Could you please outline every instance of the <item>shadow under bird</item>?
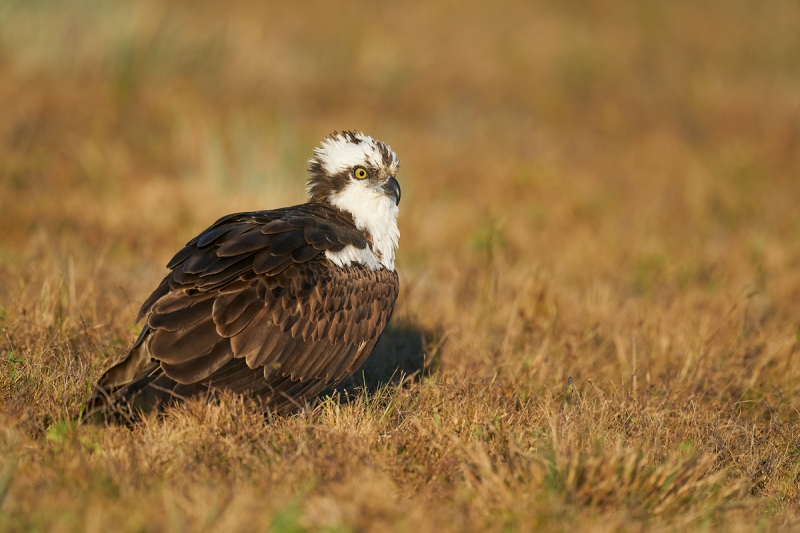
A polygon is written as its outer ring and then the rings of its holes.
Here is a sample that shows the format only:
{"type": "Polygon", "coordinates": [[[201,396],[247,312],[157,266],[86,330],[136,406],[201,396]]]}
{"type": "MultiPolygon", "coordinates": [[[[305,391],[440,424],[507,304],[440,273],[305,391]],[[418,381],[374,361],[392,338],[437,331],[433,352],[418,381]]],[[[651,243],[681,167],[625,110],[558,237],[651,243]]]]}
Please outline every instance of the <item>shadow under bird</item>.
{"type": "Polygon", "coordinates": [[[309,198],[305,204],[271,210],[226,215],[189,242],[166,266],[170,271],[141,307],[137,321],[146,318],[143,330],[124,359],[101,376],[87,405],[85,419],[131,421],[140,412],[193,396],[225,390],[261,397],[269,410],[282,411],[296,407],[352,375],[368,357],[392,315],[400,284],[394,263],[399,234],[397,219],[401,191],[396,176],[400,162],[388,145],[357,132],[347,131],[327,136],[310,161],[309,198]]]}

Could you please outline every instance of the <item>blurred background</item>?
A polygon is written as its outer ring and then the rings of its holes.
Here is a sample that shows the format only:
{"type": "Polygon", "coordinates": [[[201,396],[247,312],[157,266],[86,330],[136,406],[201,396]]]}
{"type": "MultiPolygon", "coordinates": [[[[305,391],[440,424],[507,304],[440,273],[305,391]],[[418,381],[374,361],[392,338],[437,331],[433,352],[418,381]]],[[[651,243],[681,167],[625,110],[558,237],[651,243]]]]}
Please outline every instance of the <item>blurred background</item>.
{"type": "Polygon", "coordinates": [[[402,530],[538,529],[620,530],[663,512],[677,522],[713,529],[717,502],[745,496],[727,508],[741,531],[790,529],[800,507],[800,404],[800,3],[789,1],[450,0],[437,2],[0,0],[0,427],[0,517],[0,527],[76,530],[210,529],[216,509],[226,509],[239,530],[300,530],[274,526],[286,513],[330,519],[333,509],[350,509],[352,530],[373,530],[384,518],[402,530]],[[343,129],[358,129],[391,145],[401,159],[400,246],[397,263],[402,288],[393,327],[423,335],[428,377],[384,392],[375,411],[368,395],[264,424],[254,411],[196,404],[134,430],[71,427],[97,376],[122,355],[139,330],[133,318],[177,249],[223,214],[304,202],[307,160],[325,135],[343,129]],[[674,496],[675,514],[657,502],[674,496]],[[685,511],[709,493],[712,503],[685,511]]]}
{"type": "MultiPolygon", "coordinates": [[[[334,130],[357,129],[388,143],[400,155],[403,193],[398,267],[404,287],[396,318],[449,336],[442,366],[487,374],[518,365],[554,331],[577,336],[604,330],[609,338],[651,327],[640,342],[669,352],[673,336],[691,339],[736,308],[753,328],[768,320],[787,343],[796,336],[800,296],[800,4],[730,0],[694,2],[539,1],[347,2],[76,1],[2,0],[0,7],[0,298],[3,317],[68,331],[81,320],[92,324],[106,355],[117,353],[128,343],[138,305],[156,284],[174,250],[223,214],[303,202],[307,159],[323,137],[334,130]]],[[[569,335],[557,343],[553,382],[588,365],[606,369],[604,359],[565,348],[569,335]]],[[[658,371],[671,376],[669,359],[658,371]]]]}

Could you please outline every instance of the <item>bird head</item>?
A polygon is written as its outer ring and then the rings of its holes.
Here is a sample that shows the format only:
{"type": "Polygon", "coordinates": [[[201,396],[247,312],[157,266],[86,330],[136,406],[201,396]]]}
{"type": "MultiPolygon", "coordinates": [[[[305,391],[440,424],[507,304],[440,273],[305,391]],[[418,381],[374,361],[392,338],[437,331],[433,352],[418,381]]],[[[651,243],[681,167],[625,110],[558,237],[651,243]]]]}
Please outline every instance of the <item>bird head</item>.
{"type": "Polygon", "coordinates": [[[314,156],[310,161],[309,171],[311,176],[308,182],[309,200],[313,202],[328,202],[355,215],[355,211],[381,206],[389,200],[396,207],[399,203],[401,194],[400,187],[395,176],[399,167],[399,160],[394,152],[384,143],[361,133],[352,131],[345,131],[341,133],[335,132],[325,138],[319,147],[314,150],[314,156]]]}
{"type": "Polygon", "coordinates": [[[315,149],[309,168],[311,176],[308,182],[309,202],[328,203],[351,215],[357,228],[368,233],[372,243],[370,247],[375,256],[386,268],[393,269],[395,252],[399,237],[397,219],[401,190],[395,176],[399,167],[399,160],[394,152],[385,144],[361,133],[352,131],[345,131],[341,133],[335,132],[325,138],[319,147],[315,149]]]}

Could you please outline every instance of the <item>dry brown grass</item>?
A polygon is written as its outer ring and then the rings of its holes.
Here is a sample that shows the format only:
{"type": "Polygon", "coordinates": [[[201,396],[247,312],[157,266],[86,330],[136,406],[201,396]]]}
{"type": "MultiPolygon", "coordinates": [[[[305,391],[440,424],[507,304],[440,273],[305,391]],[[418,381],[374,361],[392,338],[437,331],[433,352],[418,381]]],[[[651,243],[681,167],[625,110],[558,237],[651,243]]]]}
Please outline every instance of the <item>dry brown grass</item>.
{"type": "Polygon", "coordinates": [[[0,530],[374,531],[555,530],[776,530],[800,528],[800,364],[800,6],[791,2],[622,2],[592,1],[389,3],[134,2],[5,0],[0,10],[0,530]],[[132,428],[76,427],[73,421],[95,377],[123,352],[134,336],[135,309],[164,273],[163,266],[176,248],[222,214],[302,202],[305,161],[323,134],[355,127],[391,144],[403,160],[399,269],[403,289],[394,322],[425,335],[430,374],[405,383],[357,389],[349,400],[338,394],[296,415],[267,420],[248,402],[230,396],[217,405],[190,403],[132,428]]]}

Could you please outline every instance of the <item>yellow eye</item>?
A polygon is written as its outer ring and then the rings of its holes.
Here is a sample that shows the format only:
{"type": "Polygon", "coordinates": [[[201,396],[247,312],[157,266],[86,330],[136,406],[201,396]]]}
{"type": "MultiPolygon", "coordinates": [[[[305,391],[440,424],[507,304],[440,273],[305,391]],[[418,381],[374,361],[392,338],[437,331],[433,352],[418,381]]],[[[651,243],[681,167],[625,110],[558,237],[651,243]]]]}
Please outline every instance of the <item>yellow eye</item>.
{"type": "Polygon", "coordinates": [[[353,174],[355,178],[360,180],[365,179],[368,175],[367,171],[362,167],[356,167],[353,172],[353,174]]]}

